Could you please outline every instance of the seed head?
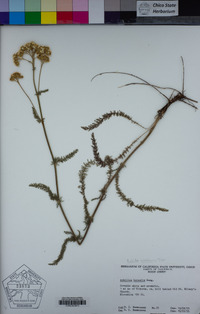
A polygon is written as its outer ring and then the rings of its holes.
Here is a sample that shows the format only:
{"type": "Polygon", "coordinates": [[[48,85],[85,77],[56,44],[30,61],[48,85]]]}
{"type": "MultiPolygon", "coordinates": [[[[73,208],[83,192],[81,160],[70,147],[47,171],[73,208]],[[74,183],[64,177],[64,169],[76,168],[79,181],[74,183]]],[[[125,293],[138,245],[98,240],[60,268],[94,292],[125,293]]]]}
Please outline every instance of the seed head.
{"type": "Polygon", "coordinates": [[[46,63],[44,62],[49,62],[50,60],[50,59],[47,55],[43,54],[39,54],[37,57],[41,62],[46,63]]]}
{"type": "Polygon", "coordinates": [[[13,72],[15,73],[11,74],[10,81],[18,81],[18,80],[23,78],[23,75],[22,74],[18,72],[13,72]]]}
{"type": "Polygon", "coordinates": [[[31,62],[36,56],[42,63],[46,62],[48,62],[50,61],[49,56],[51,55],[51,51],[49,47],[47,46],[42,46],[32,41],[31,41],[20,47],[19,51],[13,55],[13,61],[16,66],[18,66],[20,65],[20,61],[24,59],[24,55],[28,55],[32,58],[31,62]]]}

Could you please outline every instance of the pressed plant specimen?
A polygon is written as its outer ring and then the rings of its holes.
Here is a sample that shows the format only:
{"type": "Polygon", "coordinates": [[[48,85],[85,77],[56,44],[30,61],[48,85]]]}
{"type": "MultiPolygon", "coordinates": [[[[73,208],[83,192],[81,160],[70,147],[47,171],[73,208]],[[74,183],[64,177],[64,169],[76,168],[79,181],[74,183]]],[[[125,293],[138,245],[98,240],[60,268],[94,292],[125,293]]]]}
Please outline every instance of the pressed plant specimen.
{"type": "Polygon", "coordinates": [[[122,72],[104,72],[96,75],[93,79],[100,75],[111,74],[124,75],[132,78],[136,81],[123,86],[136,85],[142,85],[151,87],[164,97],[166,102],[162,108],[158,110],[151,125],[147,128],[143,126],[123,111],[110,111],[97,118],[87,126],[81,126],[84,131],[92,131],[91,136],[91,147],[93,154],[93,159],[90,159],[83,163],[79,172],[79,184],[78,189],[81,194],[83,199],[84,221],[84,227],[82,232],[76,229],[71,225],[70,220],[63,206],[63,199],[60,194],[59,185],[59,180],[57,168],[59,164],[66,162],[77,154],[78,148],[64,156],[59,157],[54,154],[52,146],[49,139],[42,110],[41,97],[42,94],[48,92],[48,89],[40,90],[40,84],[42,72],[44,65],[50,61],[51,51],[49,47],[39,45],[34,42],[30,42],[20,47],[19,51],[13,55],[14,65],[19,66],[21,62],[27,62],[31,65],[33,88],[34,101],[26,92],[21,83],[21,79],[23,79],[23,75],[19,72],[15,72],[11,75],[10,80],[17,83],[31,104],[33,116],[39,125],[41,125],[51,158],[51,162],[53,169],[55,181],[55,190],[53,193],[51,188],[45,184],[41,183],[31,183],[30,186],[41,190],[47,193],[50,199],[56,202],[56,205],[60,210],[69,230],[63,232],[67,235],[62,245],[58,256],[50,265],[56,265],[62,260],[68,243],[73,242],[79,245],[82,245],[94,221],[95,216],[102,203],[107,196],[108,190],[112,183],[115,185],[116,193],[119,197],[127,206],[134,207],[142,211],[154,211],[158,210],[167,213],[168,209],[156,206],[141,204],[137,204],[122,191],[119,181],[121,172],[135,152],[147,141],[154,131],[156,127],[172,104],[179,102],[185,103],[195,109],[198,109],[195,105],[196,101],[186,96],[184,88],[184,67],[183,58],[181,58],[182,62],[183,72],[182,91],[171,87],[163,87],[156,85],[150,83],[138,76],[130,73],[122,72]],[[133,139],[129,145],[123,148],[119,154],[115,157],[107,155],[102,159],[94,132],[94,130],[107,121],[114,117],[120,117],[137,126],[143,130],[141,135],[133,139]],[[105,183],[99,191],[95,198],[90,201],[88,200],[86,190],[86,178],[91,167],[97,167],[106,169],[107,177],[105,183]],[[89,210],[89,206],[94,199],[96,201],[93,210],[89,210]],[[167,96],[165,91],[171,92],[171,96],[167,96]],[[38,77],[36,80],[36,70],[38,73],[38,77]]]}

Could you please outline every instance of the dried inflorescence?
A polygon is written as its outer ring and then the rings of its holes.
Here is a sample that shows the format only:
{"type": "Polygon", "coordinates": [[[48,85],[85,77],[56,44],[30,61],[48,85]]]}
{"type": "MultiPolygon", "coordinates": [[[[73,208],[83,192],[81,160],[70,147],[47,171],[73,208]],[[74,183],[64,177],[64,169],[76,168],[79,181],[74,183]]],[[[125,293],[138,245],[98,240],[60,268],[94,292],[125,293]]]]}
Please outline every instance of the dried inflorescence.
{"type": "Polygon", "coordinates": [[[24,55],[30,55],[31,57],[32,58],[36,58],[35,57],[41,61],[42,63],[49,62],[50,60],[49,56],[51,55],[51,51],[49,47],[47,46],[43,46],[39,45],[32,41],[31,42],[24,44],[26,45],[21,46],[18,52],[13,55],[13,61],[16,66],[19,66],[21,60],[25,60],[24,57],[24,55]]]}
{"type": "Polygon", "coordinates": [[[23,78],[23,75],[22,74],[18,72],[14,72],[10,77],[10,81],[18,81],[18,80],[23,78]]]}

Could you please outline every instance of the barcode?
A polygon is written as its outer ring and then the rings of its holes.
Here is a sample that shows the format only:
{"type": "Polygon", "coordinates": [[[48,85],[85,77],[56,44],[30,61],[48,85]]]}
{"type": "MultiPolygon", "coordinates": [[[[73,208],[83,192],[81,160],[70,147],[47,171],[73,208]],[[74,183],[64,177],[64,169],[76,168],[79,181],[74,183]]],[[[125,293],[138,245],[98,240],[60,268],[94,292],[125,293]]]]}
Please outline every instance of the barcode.
{"type": "Polygon", "coordinates": [[[62,305],[71,307],[86,306],[87,304],[86,300],[80,297],[77,298],[73,297],[72,298],[68,297],[64,297],[60,300],[58,300],[59,305],[62,305]]]}

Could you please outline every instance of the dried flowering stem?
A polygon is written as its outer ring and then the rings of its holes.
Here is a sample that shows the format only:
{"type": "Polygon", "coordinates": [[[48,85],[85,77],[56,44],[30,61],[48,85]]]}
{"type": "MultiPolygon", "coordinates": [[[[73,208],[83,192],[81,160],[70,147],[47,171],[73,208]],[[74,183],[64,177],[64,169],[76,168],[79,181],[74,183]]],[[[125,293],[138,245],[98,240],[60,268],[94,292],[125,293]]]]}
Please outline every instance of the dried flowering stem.
{"type": "Polygon", "coordinates": [[[66,161],[74,156],[78,152],[76,150],[63,158],[55,157],[49,140],[44,120],[41,103],[40,99],[41,93],[49,91],[47,89],[43,91],[40,90],[40,85],[42,69],[44,64],[50,61],[51,51],[49,47],[39,45],[34,42],[31,42],[21,47],[19,51],[13,55],[13,60],[15,65],[19,67],[21,60],[29,62],[32,66],[32,75],[34,90],[37,100],[39,111],[38,113],[33,102],[30,97],[25,91],[21,84],[20,85],[19,79],[22,79],[24,77],[18,72],[16,72],[11,75],[10,80],[17,82],[20,87],[30,102],[32,106],[33,115],[37,122],[41,123],[46,141],[51,157],[54,170],[55,181],[56,189],[56,193],[53,193],[49,187],[45,185],[40,183],[34,183],[29,186],[40,189],[48,193],[51,200],[55,200],[62,213],[63,216],[69,228],[73,238],[76,239],[77,237],[66,215],[62,205],[62,198],[60,195],[58,179],[57,166],[58,162],[62,162],[66,161]],[[35,70],[36,72],[36,60],[40,60],[40,68],[38,82],[38,88],[36,85],[35,70]],[[26,55],[26,58],[23,56],[26,55]]]}
{"type": "Polygon", "coordinates": [[[51,158],[51,164],[54,170],[56,192],[52,192],[51,188],[45,184],[41,183],[32,183],[30,186],[46,192],[51,200],[56,202],[56,206],[60,209],[70,231],[64,231],[67,236],[62,245],[58,258],[48,265],[57,265],[63,258],[67,246],[69,242],[74,242],[81,246],[84,241],[94,220],[94,218],[102,202],[106,197],[110,185],[115,182],[116,193],[119,197],[127,206],[134,207],[142,211],[154,211],[158,210],[166,213],[168,210],[162,207],[143,204],[137,204],[121,190],[119,181],[121,171],[126,167],[129,160],[135,153],[148,139],[152,134],[158,124],[164,116],[171,105],[177,102],[182,102],[197,110],[197,108],[194,104],[196,101],[186,96],[184,89],[184,64],[182,58],[183,74],[182,91],[169,87],[161,87],[150,83],[136,75],[123,72],[106,72],[96,75],[93,79],[100,75],[109,74],[119,74],[128,76],[138,80],[140,82],[132,82],[122,86],[141,85],[148,86],[154,89],[166,99],[166,103],[162,108],[158,110],[153,122],[148,128],[137,122],[133,118],[121,111],[111,111],[102,115],[87,126],[81,128],[87,131],[93,131],[101,125],[114,117],[118,118],[122,118],[143,129],[143,133],[138,137],[133,139],[130,144],[123,149],[115,158],[111,156],[107,155],[103,158],[99,150],[97,141],[94,132],[91,135],[91,145],[94,159],[89,160],[83,164],[79,172],[79,190],[83,198],[84,222],[85,227],[82,234],[79,230],[75,232],[65,212],[62,204],[63,200],[60,194],[57,166],[61,163],[63,163],[74,157],[78,151],[77,149],[67,155],[59,157],[54,155],[48,136],[45,124],[40,97],[42,93],[48,92],[48,89],[40,90],[41,77],[44,64],[50,61],[51,51],[49,47],[39,45],[34,42],[30,42],[20,48],[18,52],[13,55],[14,65],[19,66],[21,61],[29,62],[32,66],[32,76],[34,92],[37,102],[37,109],[30,97],[24,89],[19,80],[23,79],[23,75],[19,72],[15,72],[11,75],[10,80],[16,82],[31,103],[33,115],[36,121],[41,124],[51,158]],[[98,196],[94,197],[91,201],[97,200],[97,202],[91,215],[88,207],[90,202],[87,198],[86,193],[86,178],[91,167],[100,167],[106,169],[107,178],[105,183],[99,192],[98,196]],[[38,82],[36,82],[36,63],[37,59],[40,63],[40,67],[39,71],[38,82]],[[172,91],[170,98],[162,90],[172,91]]]}

